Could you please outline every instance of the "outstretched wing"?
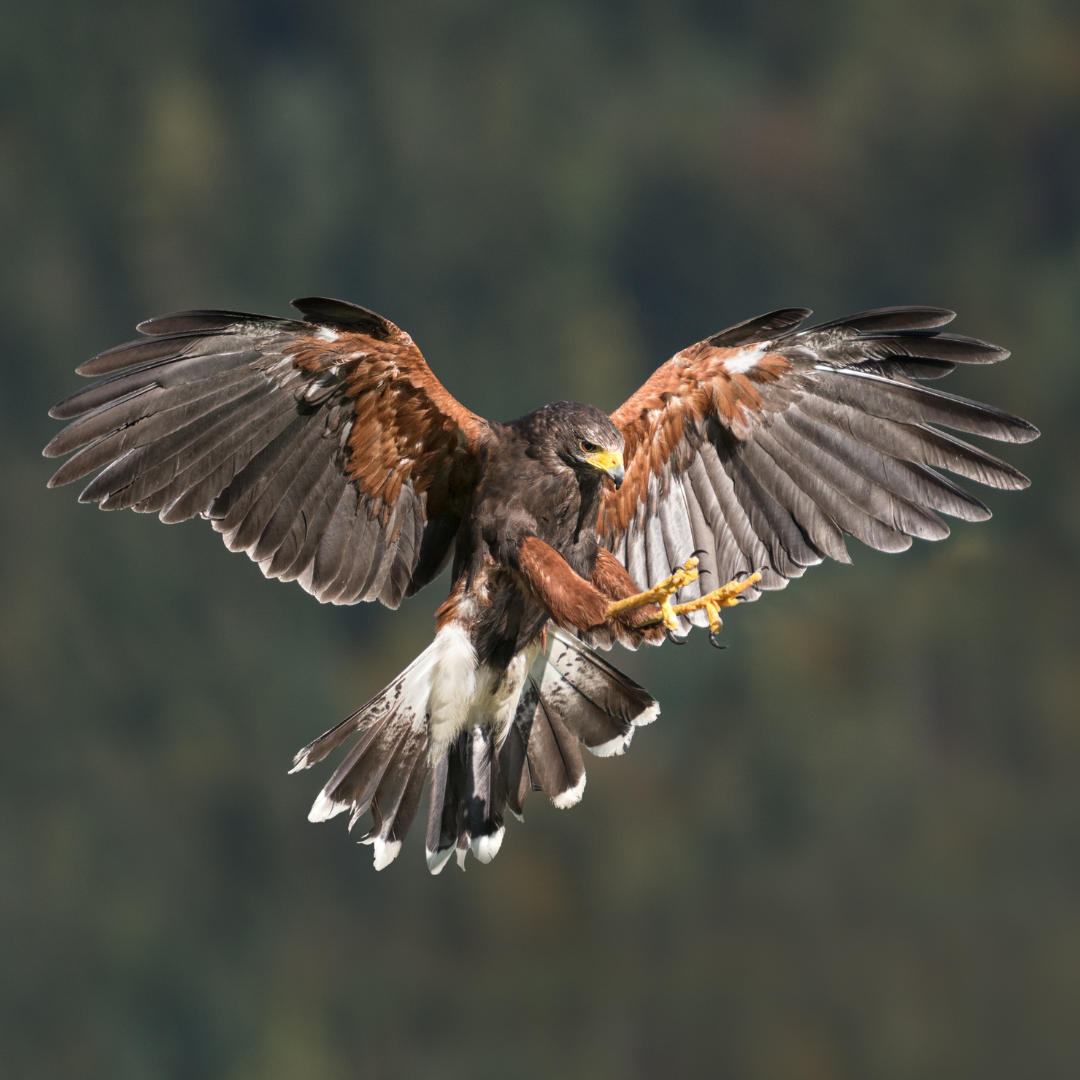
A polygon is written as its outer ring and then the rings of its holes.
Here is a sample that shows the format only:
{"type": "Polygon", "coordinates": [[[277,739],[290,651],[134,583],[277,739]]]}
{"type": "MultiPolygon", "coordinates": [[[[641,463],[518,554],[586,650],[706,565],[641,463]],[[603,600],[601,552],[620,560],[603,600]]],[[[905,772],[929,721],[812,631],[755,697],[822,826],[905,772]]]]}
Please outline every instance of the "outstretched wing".
{"type": "Polygon", "coordinates": [[[487,423],[460,405],[434,376],[410,337],[384,318],[336,299],[306,298],[294,302],[305,322],[225,311],[186,311],[139,324],[143,338],[98,355],[77,369],[83,375],[110,375],[60,402],[49,415],[73,420],[43,451],[47,457],[78,451],[54,474],[49,486],[64,484],[104,467],[79,497],[107,509],[130,507],[173,523],[199,514],[211,520],[231,550],[244,550],[268,576],[297,581],[322,601],[345,604],[378,598],[392,608],[434,578],[447,560],[475,479],[478,447],[487,439],[487,423]]]}
{"type": "Polygon", "coordinates": [[[980,521],[991,516],[985,505],[936,470],[941,469],[1001,489],[1026,487],[1029,481],[1012,466],[939,429],[946,428],[1009,442],[1026,442],[1038,436],[1037,429],[1014,415],[919,384],[951,372],[956,363],[993,364],[1009,354],[985,342],[938,332],[955,314],[938,308],[900,307],[870,311],[798,332],[808,309],[784,309],[735,326],[679,353],[665,364],[611,417],[626,438],[626,481],[618,491],[607,490],[597,523],[601,542],[619,558],[642,589],[662,579],[697,549],[704,575],[680,595],[688,600],[745,572],[762,570],[761,588],[777,589],[826,556],[846,562],[845,534],[883,551],[905,550],[915,537],[942,539],[950,530],[939,514],[980,521]]]}

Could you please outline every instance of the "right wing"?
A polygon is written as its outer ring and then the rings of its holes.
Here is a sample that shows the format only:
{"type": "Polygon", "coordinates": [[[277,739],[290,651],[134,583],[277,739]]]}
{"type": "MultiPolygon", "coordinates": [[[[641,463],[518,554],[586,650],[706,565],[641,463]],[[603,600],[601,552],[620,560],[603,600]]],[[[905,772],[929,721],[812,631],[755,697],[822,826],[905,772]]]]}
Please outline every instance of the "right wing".
{"type": "Polygon", "coordinates": [[[323,298],[294,300],[305,322],[225,311],[182,312],[139,324],[144,337],[96,356],[76,370],[82,375],[111,375],[63,400],[49,412],[55,419],[74,419],[43,451],[50,458],[78,450],[53,476],[48,486],[62,485],[104,467],[79,497],[104,509],[133,508],[172,523],[198,515],[208,518],[231,550],[244,550],[268,576],[297,581],[320,600],[344,605],[377,598],[392,608],[433,579],[447,562],[476,478],[478,449],[488,437],[488,423],[459,404],[437,380],[410,337],[389,321],[355,305],[323,298]]]}

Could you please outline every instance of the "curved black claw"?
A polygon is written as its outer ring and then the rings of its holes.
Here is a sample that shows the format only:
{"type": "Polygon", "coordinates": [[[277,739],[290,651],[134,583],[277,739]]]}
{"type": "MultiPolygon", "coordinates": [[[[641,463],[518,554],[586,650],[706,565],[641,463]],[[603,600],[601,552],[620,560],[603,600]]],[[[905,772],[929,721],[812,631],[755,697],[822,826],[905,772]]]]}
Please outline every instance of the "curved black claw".
{"type": "Polygon", "coordinates": [[[751,570],[745,569],[737,572],[733,579],[735,582],[739,582],[750,576],[754,573],[761,573],[761,570],[751,570]]]}
{"type": "MultiPolygon", "coordinates": [[[[695,549],[688,558],[695,558],[700,555],[707,554],[706,549],[695,549]]],[[[679,565],[671,568],[671,574],[673,575],[685,566],[685,561],[679,565]]],[[[707,572],[699,570],[699,574],[707,572]]]]}
{"type": "Polygon", "coordinates": [[[718,640],[717,634],[713,633],[710,629],[709,636],[710,643],[715,649],[723,650],[729,647],[725,644],[721,644],[718,640]]]}
{"type": "Polygon", "coordinates": [[[666,637],[672,644],[681,646],[686,644],[688,638],[684,636],[681,638],[675,636],[674,632],[669,629],[666,629],[666,637]]]}

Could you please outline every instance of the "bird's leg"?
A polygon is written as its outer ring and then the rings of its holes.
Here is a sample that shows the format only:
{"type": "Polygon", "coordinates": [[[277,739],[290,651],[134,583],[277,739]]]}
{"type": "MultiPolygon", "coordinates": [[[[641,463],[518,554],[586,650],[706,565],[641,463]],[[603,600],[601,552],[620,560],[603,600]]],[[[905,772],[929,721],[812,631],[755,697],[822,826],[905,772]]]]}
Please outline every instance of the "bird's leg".
{"type": "Polygon", "coordinates": [[[714,639],[723,626],[719,609],[736,605],[739,601],[740,594],[761,579],[761,572],[756,572],[741,580],[737,579],[695,600],[674,606],[670,609],[673,616],[679,616],[703,609],[707,612],[710,630],[710,638],[714,639]]]}
{"type": "Polygon", "coordinates": [[[696,557],[691,557],[668,577],[650,589],[610,604],[606,614],[607,619],[626,611],[658,603],[661,609],[661,618],[640,625],[651,626],[663,622],[668,629],[678,629],[677,610],[670,604],[670,597],[683,587],[698,578],[697,566],[699,561],[696,557]]]}

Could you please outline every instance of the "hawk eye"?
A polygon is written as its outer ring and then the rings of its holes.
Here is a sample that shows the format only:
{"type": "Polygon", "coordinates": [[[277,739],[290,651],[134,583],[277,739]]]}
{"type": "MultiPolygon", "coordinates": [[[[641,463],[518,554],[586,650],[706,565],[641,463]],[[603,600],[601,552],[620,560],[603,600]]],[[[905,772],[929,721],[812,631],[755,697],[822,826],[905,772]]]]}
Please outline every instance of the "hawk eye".
{"type": "Polygon", "coordinates": [[[581,449],[586,453],[595,453],[600,451],[601,447],[597,444],[582,439],[579,444],[581,449]]]}

